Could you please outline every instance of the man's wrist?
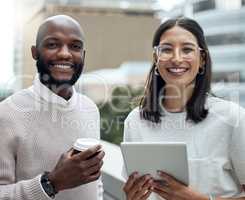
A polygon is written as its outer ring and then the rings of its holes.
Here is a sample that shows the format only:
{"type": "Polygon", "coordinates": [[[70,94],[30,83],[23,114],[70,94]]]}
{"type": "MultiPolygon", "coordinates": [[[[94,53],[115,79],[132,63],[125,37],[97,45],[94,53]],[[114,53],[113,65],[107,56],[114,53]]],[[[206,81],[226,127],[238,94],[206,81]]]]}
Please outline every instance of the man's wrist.
{"type": "Polygon", "coordinates": [[[54,199],[55,197],[55,196],[58,192],[52,182],[51,180],[50,182],[49,176],[49,172],[44,172],[44,173],[41,177],[41,184],[46,194],[50,197],[54,199]]]}

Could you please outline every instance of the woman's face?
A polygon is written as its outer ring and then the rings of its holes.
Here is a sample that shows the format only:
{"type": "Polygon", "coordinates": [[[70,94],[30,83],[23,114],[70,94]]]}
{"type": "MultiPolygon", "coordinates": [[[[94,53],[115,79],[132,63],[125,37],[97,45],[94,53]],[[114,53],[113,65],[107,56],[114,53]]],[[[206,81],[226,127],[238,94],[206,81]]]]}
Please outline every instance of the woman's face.
{"type": "Polygon", "coordinates": [[[197,40],[195,36],[190,32],[185,29],[178,26],[176,26],[163,33],[160,39],[159,45],[156,49],[156,58],[158,62],[158,70],[160,75],[165,82],[167,86],[187,86],[194,82],[196,76],[202,63],[201,55],[197,40]]]}

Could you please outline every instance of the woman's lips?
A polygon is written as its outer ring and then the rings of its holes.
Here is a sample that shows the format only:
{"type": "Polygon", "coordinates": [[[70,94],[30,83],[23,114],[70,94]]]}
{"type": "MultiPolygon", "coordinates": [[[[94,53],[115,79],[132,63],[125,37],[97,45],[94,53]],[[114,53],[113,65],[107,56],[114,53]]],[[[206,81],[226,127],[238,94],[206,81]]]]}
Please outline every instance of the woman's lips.
{"type": "Polygon", "coordinates": [[[180,67],[182,68],[178,67],[170,67],[172,68],[167,68],[167,71],[172,74],[175,75],[179,75],[177,76],[182,75],[190,69],[186,68],[180,67]]]}

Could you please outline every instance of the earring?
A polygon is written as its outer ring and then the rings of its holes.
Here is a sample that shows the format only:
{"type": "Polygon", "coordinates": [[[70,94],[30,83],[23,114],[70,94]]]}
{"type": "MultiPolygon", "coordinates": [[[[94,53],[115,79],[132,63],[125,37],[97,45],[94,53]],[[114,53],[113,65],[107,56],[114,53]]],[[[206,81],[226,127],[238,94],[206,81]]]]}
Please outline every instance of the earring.
{"type": "Polygon", "coordinates": [[[199,75],[203,75],[205,72],[205,67],[200,67],[198,73],[199,75]]]}
{"type": "Polygon", "coordinates": [[[154,70],[154,74],[157,76],[159,76],[159,72],[157,67],[155,67],[154,70]]]}

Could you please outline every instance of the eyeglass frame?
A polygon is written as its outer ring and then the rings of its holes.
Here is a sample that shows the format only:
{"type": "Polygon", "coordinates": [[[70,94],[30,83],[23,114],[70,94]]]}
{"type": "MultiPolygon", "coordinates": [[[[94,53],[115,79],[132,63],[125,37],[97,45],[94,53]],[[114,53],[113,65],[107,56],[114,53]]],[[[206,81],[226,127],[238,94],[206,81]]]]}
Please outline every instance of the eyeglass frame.
{"type": "MultiPolygon", "coordinates": [[[[157,57],[159,57],[158,52],[158,48],[162,46],[163,45],[157,45],[159,46],[154,46],[153,48],[153,52],[156,53],[157,57]]],[[[202,51],[206,52],[206,50],[198,46],[194,46],[201,52],[202,51]]],[[[170,58],[166,59],[161,59],[159,60],[166,61],[167,61],[173,58],[173,54],[170,58]]],[[[181,54],[181,58],[185,59],[186,60],[191,60],[189,59],[184,58],[181,54]]]]}

